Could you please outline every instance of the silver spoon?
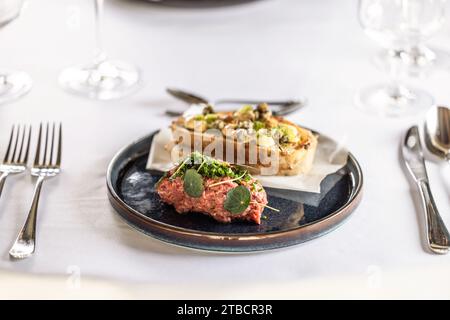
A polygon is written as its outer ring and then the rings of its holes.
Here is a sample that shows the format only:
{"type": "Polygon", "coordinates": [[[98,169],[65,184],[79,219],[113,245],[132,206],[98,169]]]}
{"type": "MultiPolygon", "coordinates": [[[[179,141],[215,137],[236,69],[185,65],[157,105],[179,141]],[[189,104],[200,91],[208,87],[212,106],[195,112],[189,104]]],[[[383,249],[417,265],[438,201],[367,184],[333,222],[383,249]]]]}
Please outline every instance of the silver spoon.
{"type": "Polygon", "coordinates": [[[434,107],[428,112],[425,125],[425,139],[426,145],[429,151],[433,154],[446,161],[450,163],[450,109],[446,107],[442,106],[434,107]]]}
{"type": "MultiPolygon", "coordinates": [[[[297,100],[273,101],[251,100],[226,99],[222,99],[214,101],[207,99],[196,94],[177,89],[171,88],[167,88],[166,91],[172,96],[189,104],[209,104],[216,105],[221,104],[240,105],[249,104],[254,105],[262,103],[266,103],[270,106],[276,106],[279,108],[271,110],[273,114],[279,116],[286,115],[292,113],[305,106],[307,102],[305,98],[297,100]]],[[[166,110],[166,114],[170,116],[179,116],[183,114],[180,111],[166,110]]]]}

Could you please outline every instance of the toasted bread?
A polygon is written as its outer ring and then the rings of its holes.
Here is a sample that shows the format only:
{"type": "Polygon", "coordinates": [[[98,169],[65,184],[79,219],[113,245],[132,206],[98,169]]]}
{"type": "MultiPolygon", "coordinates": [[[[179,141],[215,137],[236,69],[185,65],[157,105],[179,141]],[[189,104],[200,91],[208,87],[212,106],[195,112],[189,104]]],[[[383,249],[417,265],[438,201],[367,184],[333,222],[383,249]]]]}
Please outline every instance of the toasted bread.
{"type": "MultiPolygon", "coordinates": [[[[279,124],[288,125],[296,129],[298,142],[293,143],[279,144],[269,147],[246,141],[239,141],[235,138],[231,138],[221,134],[212,134],[208,131],[187,129],[185,125],[186,121],[182,116],[172,123],[171,128],[174,139],[174,143],[184,149],[184,153],[195,151],[210,153],[211,156],[247,167],[252,174],[275,175],[294,175],[303,174],[309,172],[312,166],[318,141],[316,136],[312,132],[297,125],[281,117],[274,117],[270,117],[279,124]]],[[[229,112],[216,113],[224,117],[228,117],[233,115],[229,112]]]]}

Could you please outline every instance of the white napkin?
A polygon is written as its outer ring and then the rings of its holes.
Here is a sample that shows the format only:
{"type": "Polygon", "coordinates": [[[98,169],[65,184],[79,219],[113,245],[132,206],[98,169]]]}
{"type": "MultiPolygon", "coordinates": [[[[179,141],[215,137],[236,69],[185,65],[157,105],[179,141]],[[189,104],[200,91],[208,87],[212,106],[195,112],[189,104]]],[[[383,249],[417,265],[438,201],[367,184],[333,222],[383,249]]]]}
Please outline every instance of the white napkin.
{"type": "MultiPolygon", "coordinates": [[[[326,176],[337,171],[343,167],[347,161],[348,151],[343,147],[338,145],[330,139],[326,137],[319,136],[319,139],[313,166],[310,173],[293,176],[266,176],[260,175],[254,176],[260,181],[263,186],[277,189],[301,191],[315,193],[321,193],[321,182],[326,176]]],[[[171,159],[170,152],[164,147],[172,141],[172,134],[170,128],[164,128],[154,136],[148,159],[147,169],[162,171],[167,171],[175,165],[171,159]]]]}

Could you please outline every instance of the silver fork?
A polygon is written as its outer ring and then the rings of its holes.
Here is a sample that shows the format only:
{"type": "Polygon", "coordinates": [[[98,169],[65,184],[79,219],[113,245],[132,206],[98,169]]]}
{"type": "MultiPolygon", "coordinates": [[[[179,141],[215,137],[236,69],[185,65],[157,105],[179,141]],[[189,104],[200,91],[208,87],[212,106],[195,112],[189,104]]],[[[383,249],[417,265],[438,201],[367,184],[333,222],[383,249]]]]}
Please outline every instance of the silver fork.
{"type": "Polygon", "coordinates": [[[43,125],[40,125],[35,158],[34,163],[31,169],[31,175],[37,177],[33,198],[30,210],[26,221],[9,253],[11,257],[18,259],[26,258],[30,256],[35,252],[36,238],[36,229],[37,213],[40,194],[43,182],[47,178],[53,177],[60,173],[61,164],[62,142],[62,125],[59,124],[58,134],[56,131],[56,125],[53,123],[52,127],[47,123],[45,131],[45,138],[43,151],[41,151],[43,125]],[[55,135],[58,135],[57,140],[57,144],[55,141],[55,135]]]}
{"type": "Polygon", "coordinates": [[[0,197],[7,177],[11,174],[16,174],[21,173],[25,171],[27,166],[28,158],[31,136],[31,126],[28,126],[28,130],[25,124],[22,129],[20,125],[17,126],[13,125],[11,132],[9,141],[6,153],[3,161],[0,165],[0,197]]]}

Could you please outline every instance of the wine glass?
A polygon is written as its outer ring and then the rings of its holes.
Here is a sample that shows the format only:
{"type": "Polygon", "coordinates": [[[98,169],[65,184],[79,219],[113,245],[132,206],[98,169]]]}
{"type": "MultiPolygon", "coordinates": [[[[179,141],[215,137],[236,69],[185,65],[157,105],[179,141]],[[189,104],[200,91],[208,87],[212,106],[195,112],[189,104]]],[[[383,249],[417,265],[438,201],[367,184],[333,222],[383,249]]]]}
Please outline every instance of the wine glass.
{"type": "MultiPolygon", "coordinates": [[[[0,104],[6,103],[15,100],[29,92],[32,86],[32,82],[31,78],[27,73],[20,71],[14,71],[3,69],[0,72],[0,104]]],[[[4,27],[17,18],[20,14],[24,0],[2,0],[0,3],[0,28],[4,27]]]]}
{"type": "MultiPolygon", "coordinates": [[[[401,57],[407,66],[407,72],[414,76],[420,76],[431,70],[432,67],[448,66],[450,63],[450,57],[448,53],[442,51],[429,48],[425,43],[442,28],[445,21],[445,17],[447,0],[409,0],[402,3],[402,18],[404,22],[402,26],[398,30],[403,42],[401,51],[401,57]]],[[[386,54],[382,52],[378,56],[376,61],[379,63],[385,63],[386,54]]]]}
{"type": "Polygon", "coordinates": [[[390,83],[368,87],[361,90],[356,98],[357,105],[365,111],[386,116],[398,116],[416,113],[425,108],[429,107],[434,103],[431,95],[423,90],[412,88],[402,83],[401,78],[408,70],[408,64],[404,61],[423,61],[416,54],[421,55],[428,51],[422,49],[418,44],[435,32],[443,22],[443,5],[446,0],[359,0],[358,7],[358,14],[360,23],[367,35],[379,43],[385,50],[385,64],[390,76],[390,83]]]}
{"type": "Polygon", "coordinates": [[[121,98],[135,92],[140,86],[140,71],[134,66],[128,63],[122,61],[109,59],[102,47],[101,30],[103,12],[104,0],[89,0],[94,2],[95,7],[96,43],[95,57],[91,63],[69,67],[62,71],[59,78],[60,85],[69,92],[95,99],[106,100],[121,98]]]}

